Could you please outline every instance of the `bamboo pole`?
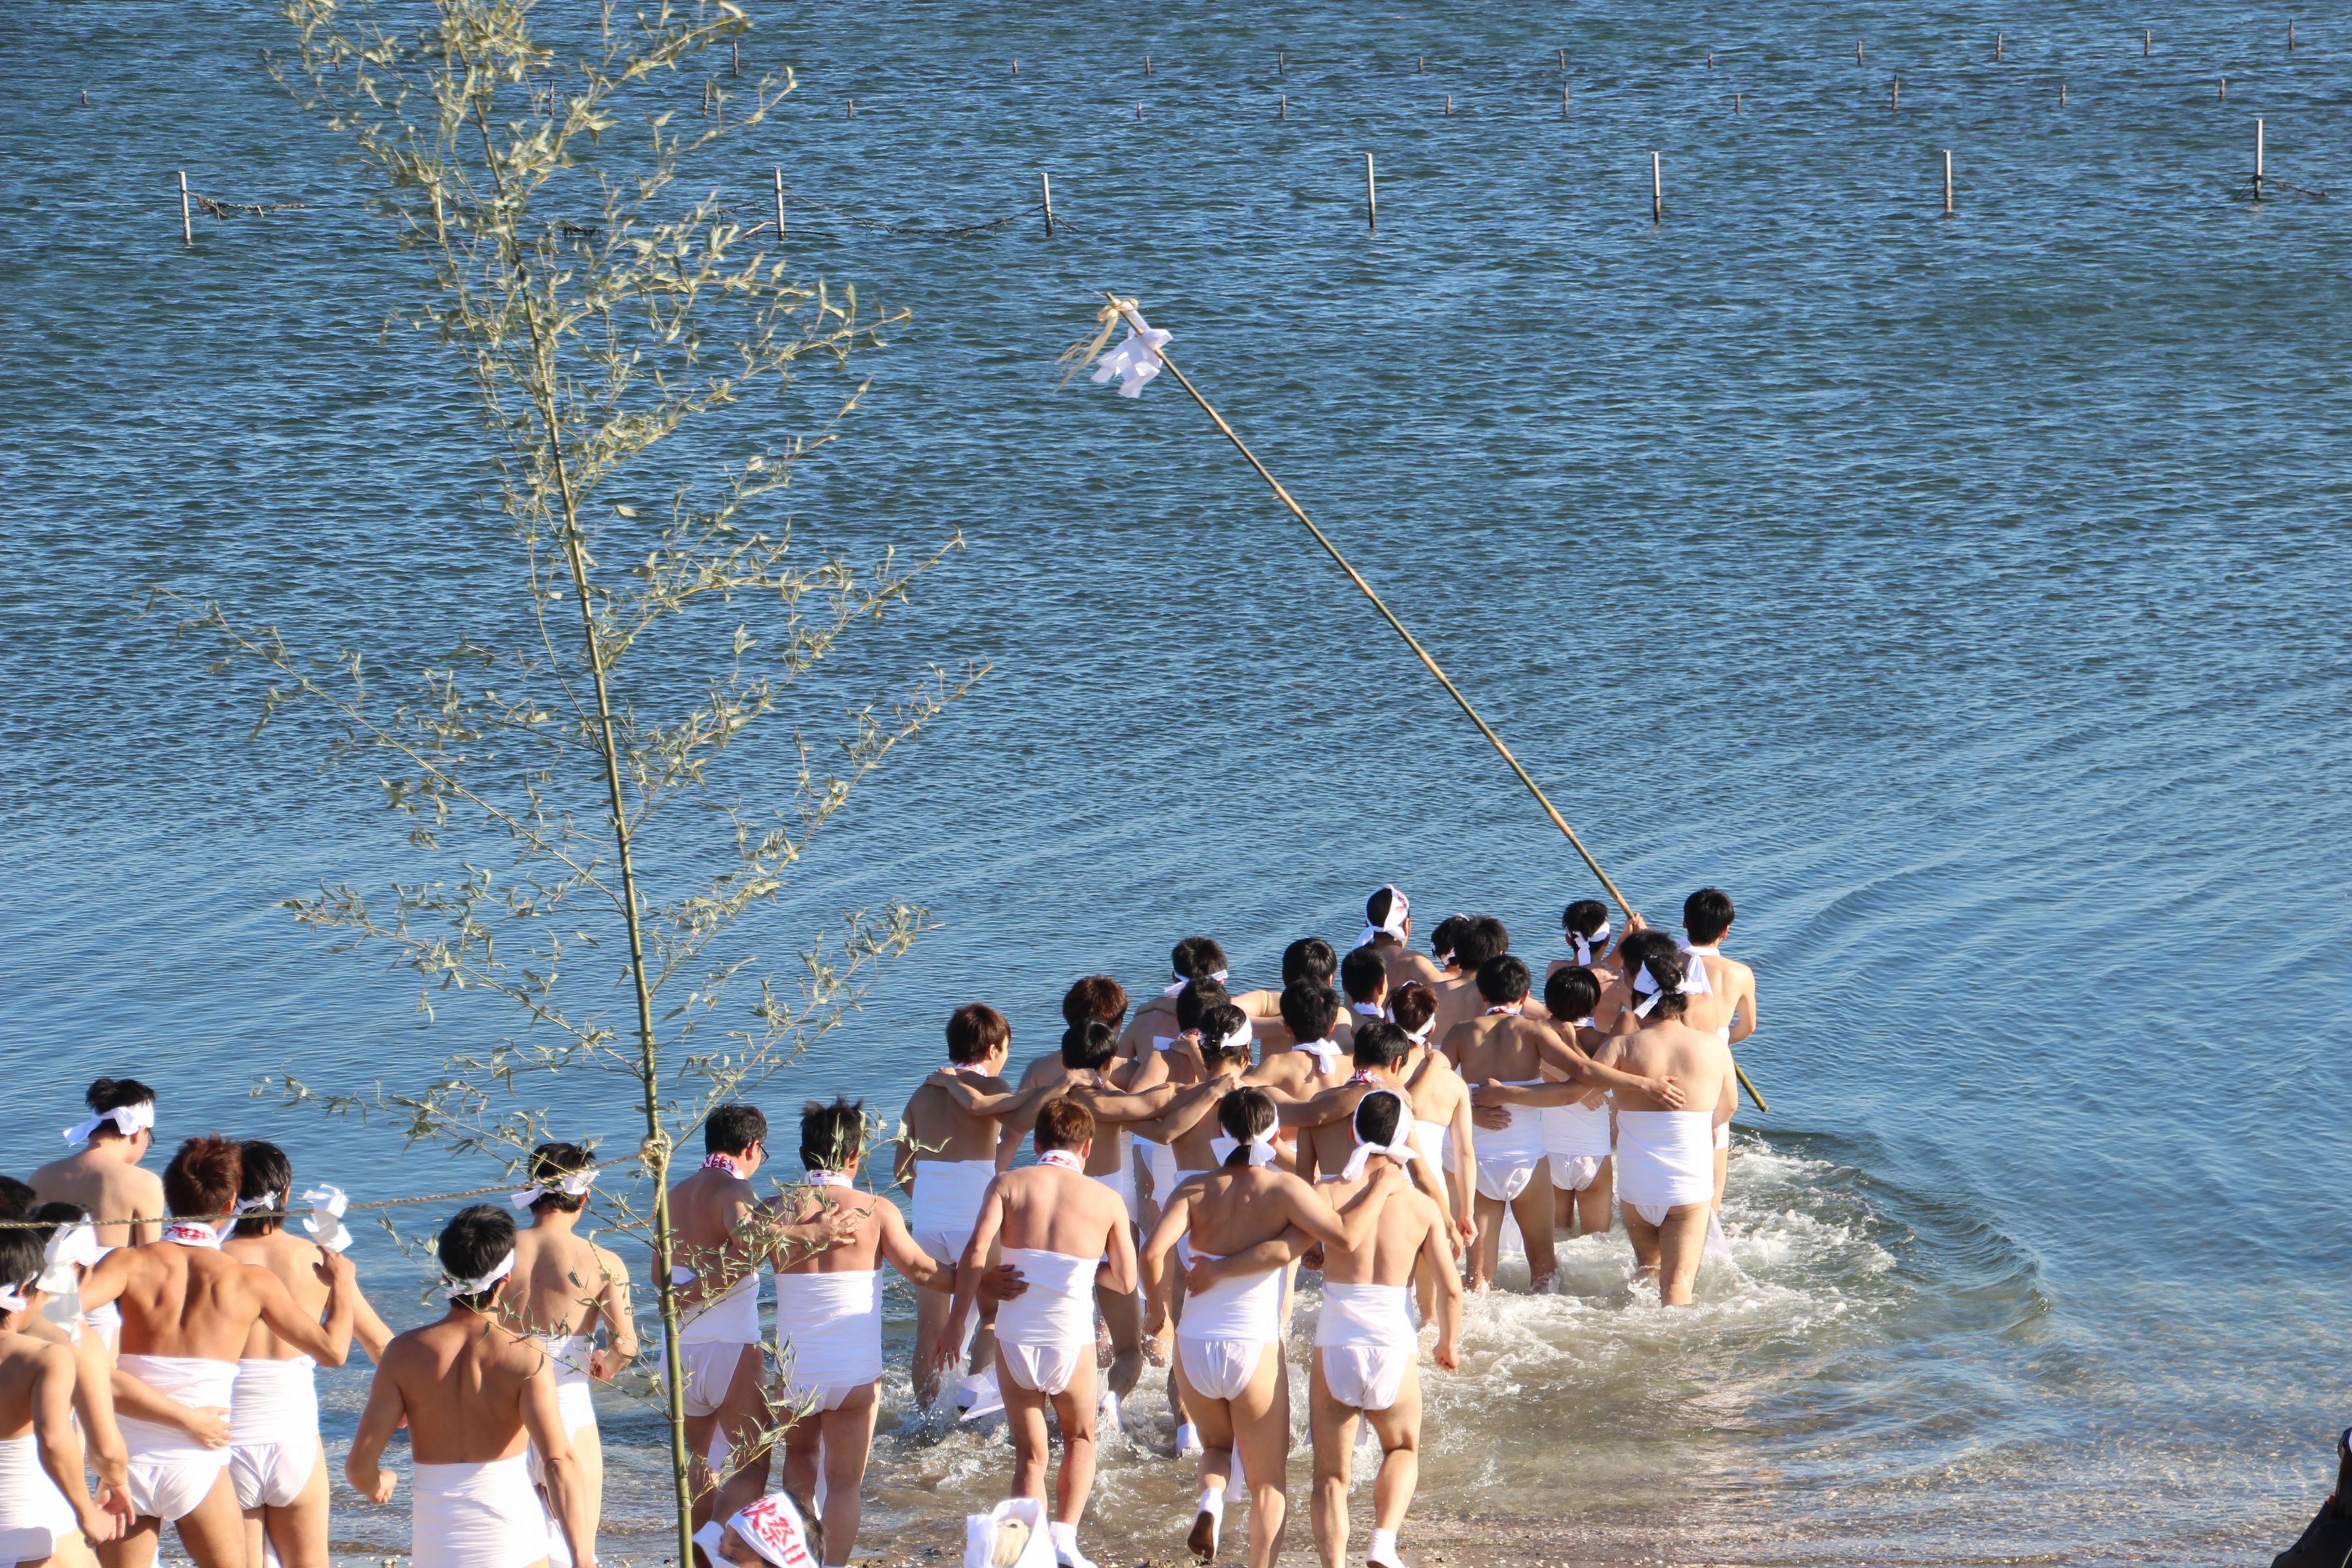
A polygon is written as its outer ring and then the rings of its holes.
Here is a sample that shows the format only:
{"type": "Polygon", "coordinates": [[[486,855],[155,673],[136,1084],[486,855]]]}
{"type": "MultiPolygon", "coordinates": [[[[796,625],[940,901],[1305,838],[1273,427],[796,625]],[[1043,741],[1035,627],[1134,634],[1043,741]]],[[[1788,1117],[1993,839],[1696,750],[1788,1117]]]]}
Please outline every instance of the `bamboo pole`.
{"type": "MultiPolygon", "coordinates": [[[[1336,563],[1468,717],[1566,838],[1627,920],[1635,913],[1621,891],[1587,848],[1581,839],[1495,731],[1388,605],[1265,466],[1181,370],[1168,358],[1164,347],[1157,353],[1160,364],[1173,376],[1269,487],[1279,500],[1336,563]]],[[[1769,1111],[1769,1107],[1735,1060],[1735,1072],[1759,1110],[1769,1111]]],[[[1136,313],[1112,295],[1106,294],[1138,331],[1142,330],[1136,313]]]]}
{"type": "Polygon", "coordinates": [[[1365,154],[1365,173],[1367,195],[1368,230],[1377,232],[1377,214],[1376,189],[1373,155],[1369,150],[1365,154]]]}
{"type": "Polygon", "coordinates": [[[1654,226],[1662,223],[1662,182],[1660,160],[1660,153],[1654,150],[1652,156],[1653,173],[1653,205],[1654,226]]]}
{"type": "Polygon", "coordinates": [[[2265,134],[2263,119],[2257,117],[2256,121],[2256,159],[2253,177],[2255,198],[2261,200],[2264,174],[2264,143],[2265,134]]]}
{"type": "Polygon", "coordinates": [[[180,171],[178,175],[180,195],[180,206],[183,222],[184,246],[193,246],[193,238],[189,194],[184,171],[180,171]]]}
{"type": "Polygon", "coordinates": [[[1054,225],[1049,173],[1042,170],[1040,174],[1045,227],[1046,237],[1051,238],[1054,232],[1054,225]]]}
{"type": "Polygon", "coordinates": [[[784,187],[780,166],[775,166],[773,175],[776,232],[781,246],[784,238],[784,187]]]}
{"type": "Polygon", "coordinates": [[[1943,212],[1946,216],[1951,216],[1953,209],[1953,191],[1952,157],[1950,150],[1947,149],[1944,153],[1944,195],[1943,212]]]}

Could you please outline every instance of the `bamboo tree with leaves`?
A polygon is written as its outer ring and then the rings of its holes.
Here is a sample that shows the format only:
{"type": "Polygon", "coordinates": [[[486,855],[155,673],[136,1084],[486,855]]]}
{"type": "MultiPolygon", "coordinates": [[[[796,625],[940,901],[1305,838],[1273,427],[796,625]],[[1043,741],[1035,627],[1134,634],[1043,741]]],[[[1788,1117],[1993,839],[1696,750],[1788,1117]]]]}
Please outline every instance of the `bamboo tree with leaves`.
{"type": "MultiPolygon", "coordinates": [[[[784,71],[736,96],[686,79],[700,54],[747,26],[730,4],[604,10],[569,55],[536,38],[522,0],[420,0],[401,21],[332,0],[289,0],[298,47],[271,69],[355,149],[376,209],[425,266],[415,320],[463,364],[489,438],[484,451],[530,625],[511,645],[469,636],[409,681],[384,679],[355,648],[315,658],[214,602],[188,609],[182,628],[217,647],[216,671],[258,663],[269,679],[257,731],[289,704],[326,715],[331,760],[368,769],[434,873],[374,894],[338,882],[286,906],[343,949],[379,952],[420,978],[419,1009],[447,991],[484,991],[520,1009],[522,1026],[493,1049],[453,1057],[428,1086],[320,1095],[289,1077],[265,1087],[345,1112],[397,1117],[407,1137],[521,1165],[549,1130],[530,1094],[550,1075],[587,1070],[623,1079],[643,1123],[643,1198],[605,1196],[651,1247],[667,1363],[675,1369],[680,1307],[667,1194],[672,1152],[715,1105],[764,1082],[858,1003],[876,963],[904,952],[925,922],[902,903],[796,943],[796,974],[780,975],[736,923],[782,893],[814,836],[864,779],[986,673],[935,668],[897,692],[835,710],[831,735],[813,734],[799,682],[891,609],[961,541],[955,533],[861,561],[813,547],[771,516],[796,466],[834,439],[863,391],[852,365],[903,318],[791,275],[772,225],[740,226],[716,193],[683,195],[684,174],[730,136],[761,124],[793,84],[784,71]],[[789,725],[793,764],[783,790],[751,799],[724,781],[729,754],[757,731],[789,725]],[[782,438],[759,433],[810,366],[845,378],[803,431],[782,438]]],[[[690,1562],[694,1482],[678,1378],[661,1388],[677,1484],[680,1563],[690,1562]]]]}

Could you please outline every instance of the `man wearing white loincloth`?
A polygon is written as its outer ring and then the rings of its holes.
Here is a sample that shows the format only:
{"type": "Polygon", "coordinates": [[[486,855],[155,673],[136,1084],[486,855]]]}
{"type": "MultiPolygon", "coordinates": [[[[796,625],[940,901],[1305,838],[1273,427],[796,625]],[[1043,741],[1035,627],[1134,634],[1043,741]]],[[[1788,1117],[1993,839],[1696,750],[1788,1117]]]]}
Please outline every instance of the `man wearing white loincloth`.
{"type": "MultiPolygon", "coordinates": [[[[1537,1112],[1505,1110],[1478,1119],[1475,1151],[1477,1238],[1468,1271],[1471,1290],[1487,1289],[1496,1277],[1505,1211],[1517,1219],[1530,1268],[1530,1290],[1540,1295],[1550,1288],[1556,1268],[1552,1232],[1553,1204],[1545,1173],[1545,1152],[1541,1126],[1537,1112]]],[[[1539,1083],[1543,1042],[1553,1037],[1543,1024],[1521,1016],[1529,984],[1528,970],[1519,959],[1503,953],[1485,960],[1477,972],[1476,985],[1486,1005],[1484,1015],[1458,1024],[1439,1037],[1444,1053],[1466,1082],[1476,1085],[1493,1080],[1517,1085],[1539,1083]]]]}
{"type": "MultiPolygon", "coordinates": [[[[638,1353],[627,1265],[615,1254],[576,1231],[598,1171],[588,1151],[572,1142],[550,1142],[534,1149],[529,1172],[530,1184],[511,1195],[512,1206],[531,1215],[531,1224],[517,1234],[513,1281],[501,1298],[501,1311],[509,1326],[532,1338],[547,1354],[557,1381],[559,1407],[583,1479],[591,1535],[600,1530],[604,1465],[593,1394],[596,1384],[609,1384],[638,1353]]],[[[536,1448],[530,1451],[535,1477],[540,1469],[536,1448]]]]}
{"type": "Polygon", "coordinates": [[[1444,971],[1429,958],[1410,950],[1412,928],[1406,894],[1392,885],[1384,885],[1367,899],[1366,925],[1353,950],[1378,954],[1385,967],[1390,988],[1394,990],[1414,980],[1434,985],[1444,981],[1444,971]]]}
{"type": "MultiPolygon", "coordinates": [[[[326,1568],[329,1559],[329,1486],[311,1358],[285,1345],[265,1322],[254,1324],[240,1352],[232,1395],[230,1474],[243,1518],[247,1563],[259,1564],[271,1551],[283,1568],[326,1568]]],[[[294,1186],[289,1162],[281,1148],[264,1140],[242,1143],[236,1217],[223,1238],[222,1255],[274,1275],[300,1310],[314,1318],[324,1310],[329,1289],[321,1244],[287,1230],[282,1217],[294,1186]]],[[[392,1332],[360,1291],[354,1278],[344,1286],[352,1309],[352,1331],[372,1359],[381,1360],[392,1332]]]]}
{"type": "Polygon", "coordinates": [[[68,1346],[24,1331],[37,1320],[37,1285],[46,1268],[43,1242],[32,1228],[0,1229],[0,1563],[62,1568],[93,1568],[92,1546],[110,1541],[122,1521],[93,1501],[85,1486],[82,1444],[75,1427],[78,1364],[68,1346]]]}
{"type": "Polygon", "coordinates": [[[1707,1109],[1675,1110],[1656,1095],[1620,1088],[1618,1091],[1617,1187],[1622,1215],[1642,1273],[1657,1279],[1664,1305],[1688,1305],[1705,1243],[1714,1195],[1712,1131],[1714,1110],[1733,1072],[1729,1049],[1716,1034],[1684,1024],[1685,962],[1680,952],[1652,949],[1633,973],[1630,989],[1640,999],[1631,1011],[1639,1027],[1603,1045],[1599,1059],[1636,1074],[1672,1080],[1686,1104],[1707,1109]]]}
{"type": "MultiPolygon", "coordinates": [[[[1684,917],[1685,936],[1678,945],[1694,980],[1703,971],[1707,984],[1690,986],[1685,1022],[1698,1029],[1714,1031],[1727,1047],[1735,1047],[1752,1035],[1757,1023],[1755,974],[1748,965],[1723,955],[1719,948],[1736,915],[1732,901],[1723,890],[1707,887],[1685,900],[1684,917]]],[[[1719,1214],[1727,1173],[1728,1129],[1738,1100],[1736,1076],[1724,1088],[1714,1120],[1714,1204],[1719,1214]]]]}
{"type": "MultiPolygon", "coordinates": [[[[962,1258],[986,1191],[997,1173],[1002,1120],[966,1110],[941,1088],[927,1083],[917,1087],[902,1113],[893,1165],[894,1180],[912,1195],[908,1225],[917,1244],[934,1258],[951,1261],[962,1258]]],[[[1003,1073],[1012,1041],[1010,1025],[997,1009],[977,1002],[959,1006],[946,1026],[948,1071],[988,1094],[1006,1093],[1003,1073]]],[[[917,1298],[917,1327],[912,1355],[912,1383],[918,1405],[929,1405],[938,1395],[941,1374],[929,1357],[949,1305],[946,1297],[924,1291],[917,1298]]],[[[976,1374],[990,1363],[992,1342],[985,1313],[970,1344],[969,1372],[976,1374]]]]}
{"type": "Polygon", "coordinates": [[[1051,1531],[1056,1560],[1069,1568],[1094,1568],[1076,1545],[1076,1532],[1091,1490],[1096,1466],[1094,1293],[1097,1281],[1121,1295],[1135,1290],[1136,1261],[1124,1206],[1113,1193],[1083,1174],[1096,1127],[1091,1113],[1074,1098],[1050,1100],[1037,1114],[1033,1134],[1040,1163],[997,1175],[987,1191],[959,1268],[956,1295],[931,1350],[932,1363],[944,1369],[960,1353],[963,1326],[991,1248],[1002,1238],[1003,1263],[1017,1271],[1027,1289],[1001,1307],[998,1318],[1000,1382],[1017,1454],[1013,1495],[1045,1500],[1049,1447],[1048,1409],[1060,1426],[1065,1455],[1053,1500],[1051,1531]]]}
{"type": "MultiPolygon", "coordinates": [[[[29,1180],[37,1202],[76,1203],[98,1222],[94,1236],[101,1250],[156,1241],[164,1202],[162,1184],[141,1163],[152,1144],[155,1112],[154,1090],[136,1080],[100,1078],[85,1092],[89,1117],[63,1132],[67,1142],[83,1145],[76,1152],[36,1169],[29,1180]]],[[[110,1304],[89,1310],[87,1325],[100,1333],[111,1355],[119,1348],[121,1318],[115,1307],[110,1304]]]]}
{"type": "Polygon", "coordinates": [[[346,1479],[363,1498],[380,1505],[392,1500],[397,1478],[381,1465],[385,1447],[404,1422],[410,1437],[413,1568],[529,1568],[552,1560],[593,1568],[596,1553],[580,1464],[571,1448],[553,1364],[539,1342],[500,1322],[499,1300],[511,1287],[517,1231],[507,1209],[480,1204],[462,1210],[442,1230],[436,1247],[448,1308],[443,1319],[394,1337],[378,1366],[345,1463],[346,1479]],[[544,1491],[533,1486],[530,1455],[537,1451],[544,1491]]]}
{"type": "Polygon", "coordinates": [[[1168,1290],[1167,1256],[1189,1237],[1194,1258],[1234,1258],[1235,1273],[1188,1292],[1174,1357],[1186,1412],[1199,1427],[1203,1450],[1197,1469],[1202,1490],[1187,1544],[1203,1563],[1215,1558],[1232,1467],[1237,1454],[1252,1503],[1248,1554],[1249,1568],[1270,1568],[1278,1551],[1286,1505],[1284,1485],[1289,1438],[1286,1367],[1280,1349],[1286,1231],[1294,1226],[1314,1243],[1353,1247],[1364,1246],[1388,1196],[1406,1184],[1393,1165],[1381,1164],[1341,1215],[1307,1184],[1270,1163],[1277,1121],[1275,1104],[1263,1089],[1240,1087],[1219,1100],[1218,1122],[1232,1144],[1222,1167],[1178,1185],[1142,1257],[1146,1297],[1157,1304],[1168,1290]]]}
{"type": "Polygon", "coordinates": [[[137,1517],[131,1530],[107,1551],[108,1568],[149,1568],[163,1522],[172,1522],[196,1568],[236,1568],[245,1562],[246,1542],[226,1447],[210,1447],[190,1436],[188,1422],[167,1424],[139,1415],[151,1396],[215,1414],[228,1424],[240,1357],[257,1323],[265,1324],[285,1348],[326,1365],[341,1366],[348,1352],[352,1317],[352,1266],[339,1255],[321,1255],[327,1287],[323,1321],[298,1304],[274,1273],[222,1256],[219,1229],[198,1215],[226,1215],[236,1204],[241,1182],[241,1149],[228,1139],[204,1136],[184,1142],[163,1175],[163,1189],[172,1218],[158,1242],[110,1251],[86,1275],[79,1290],[85,1310],[111,1302],[121,1308],[122,1335],[116,1389],[119,1420],[129,1453],[128,1490],[137,1517]]]}

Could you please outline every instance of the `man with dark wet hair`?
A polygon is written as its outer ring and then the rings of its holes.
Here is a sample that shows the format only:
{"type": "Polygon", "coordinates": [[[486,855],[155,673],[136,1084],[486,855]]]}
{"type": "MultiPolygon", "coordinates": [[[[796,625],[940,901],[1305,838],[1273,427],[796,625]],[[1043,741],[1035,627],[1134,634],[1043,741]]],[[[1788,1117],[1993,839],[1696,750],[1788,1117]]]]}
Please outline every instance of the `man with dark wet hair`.
{"type": "MultiPolygon", "coordinates": [[[[64,1131],[67,1142],[81,1145],[74,1152],[36,1169],[29,1181],[38,1201],[76,1203],[98,1221],[97,1239],[103,1248],[146,1244],[158,1238],[164,1205],[162,1184],[141,1164],[152,1144],[156,1103],[155,1090],[136,1079],[101,1078],[92,1082],[83,1097],[89,1115],[64,1131]]],[[[110,1306],[92,1311],[87,1322],[113,1348],[120,1343],[120,1317],[110,1306]]]]}
{"type": "Polygon", "coordinates": [[[1427,957],[1411,951],[1410,944],[1413,926],[1409,913],[1410,902],[1401,889],[1385,884],[1367,899],[1365,916],[1367,922],[1354,947],[1356,951],[1370,951],[1379,955],[1385,967],[1391,990],[1416,980],[1434,985],[1444,978],[1443,970],[1427,957]]]}

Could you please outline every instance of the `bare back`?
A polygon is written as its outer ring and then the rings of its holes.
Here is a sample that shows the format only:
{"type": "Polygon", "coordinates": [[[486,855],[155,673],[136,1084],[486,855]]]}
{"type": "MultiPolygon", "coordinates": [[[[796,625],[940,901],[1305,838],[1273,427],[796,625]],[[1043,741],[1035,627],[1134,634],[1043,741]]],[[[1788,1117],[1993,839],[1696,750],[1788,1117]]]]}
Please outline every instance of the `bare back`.
{"type": "Polygon", "coordinates": [[[1444,984],[1445,975],[1431,959],[1412,950],[1402,942],[1376,942],[1377,950],[1386,970],[1389,993],[1392,996],[1407,984],[1417,981],[1434,987],[1444,984]]]}
{"type": "Polygon", "coordinates": [[[526,1446],[525,1404],[541,1382],[551,1412],[555,1396],[552,1363],[540,1346],[478,1313],[454,1313],[443,1321],[396,1336],[388,1346],[376,1377],[394,1384],[409,1426],[413,1458],[418,1464],[477,1464],[515,1458],[526,1446]]]}
{"type": "MultiPolygon", "coordinates": [[[[940,1088],[928,1084],[919,1088],[908,1100],[902,1117],[913,1158],[919,1161],[958,1162],[995,1160],[1002,1123],[998,1117],[976,1114],[961,1108],[940,1088]]],[[[969,1079],[976,1089],[991,1095],[1007,1093],[1010,1088],[1000,1076],[970,1073],[969,1079]]]]}
{"type": "Polygon", "coordinates": [[[262,1314],[262,1291],[275,1280],[269,1272],[208,1249],[159,1242],[109,1254],[92,1274],[119,1271],[123,1286],[116,1299],[124,1318],[121,1348],[123,1352],[234,1362],[239,1358],[262,1314]]]}
{"type": "Polygon", "coordinates": [[[63,1376],[69,1385],[74,1374],[71,1353],[65,1347],[38,1340],[22,1331],[0,1333],[0,1440],[22,1437],[32,1430],[43,1380],[63,1376]]]}
{"type": "Polygon", "coordinates": [[[1481,1015],[1487,1005],[1483,993],[1477,987],[1475,973],[1465,973],[1454,978],[1442,980],[1432,986],[1437,996],[1437,1010],[1433,1019],[1433,1039],[1442,1042],[1447,1039],[1453,1028],[1481,1015]]]}
{"type": "Polygon", "coordinates": [[[1450,1060],[1442,1053],[1423,1047],[1417,1049],[1418,1062],[1408,1058],[1405,1069],[1407,1097],[1415,1120],[1450,1125],[1468,1097],[1466,1086],[1450,1060]]]}
{"type": "Polygon", "coordinates": [[[1543,1045],[1548,1036],[1543,1024],[1509,1013],[1495,1013],[1470,1019],[1444,1037],[1445,1053],[1454,1062],[1462,1079],[1474,1083],[1492,1079],[1506,1082],[1527,1082],[1539,1079],[1543,1045]]]}
{"type": "MultiPolygon", "coordinates": [[[[1451,1238],[1447,1222],[1434,1201],[1416,1190],[1393,1193],[1382,1209],[1366,1245],[1356,1248],[1326,1245],[1323,1275],[1326,1283],[1404,1286],[1414,1280],[1417,1260],[1433,1231],[1444,1244],[1451,1238]]],[[[1364,1189],[1370,1173],[1349,1183],[1332,1179],[1317,1187],[1335,1206],[1343,1205],[1364,1189]]]]}
{"type": "Polygon", "coordinates": [[[116,1155],[107,1145],[110,1141],[91,1143],[79,1152],[37,1168],[29,1179],[38,1203],[68,1202],[79,1205],[95,1218],[98,1241],[108,1248],[144,1244],[159,1239],[165,1204],[161,1180],[155,1173],[116,1155]],[[135,1226],[121,1222],[142,1215],[148,1222],[135,1226]]]}
{"type": "Polygon", "coordinates": [[[673,1185],[668,1195],[672,1227],[678,1242],[688,1249],[714,1251],[727,1245],[743,1218],[757,1204],[756,1191],[751,1180],[717,1166],[705,1166],[673,1185]]]}
{"type": "MultiPolygon", "coordinates": [[[[278,1229],[259,1236],[235,1236],[222,1245],[222,1255],[246,1266],[262,1269],[278,1279],[299,1310],[315,1320],[324,1312],[331,1291],[324,1265],[325,1250],[310,1241],[278,1229]]],[[[301,1352],[287,1345],[257,1314],[247,1334],[239,1359],[289,1361],[301,1352]]]]}
{"type": "Polygon", "coordinates": [[[626,1269],[617,1256],[562,1226],[536,1224],[516,1234],[513,1283],[501,1298],[501,1310],[510,1326],[551,1339],[593,1335],[606,1319],[604,1305],[616,1287],[626,1285],[626,1269]]]}
{"type": "Polygon", "coordinates": [[[1193,1190],[1188,1228],[1192,1248],[1217,1257],[1230,1256],[1281,1236],[1289,1225],[1288,1205],[1281,1200],[1286,1188],[1291,1200],[1321,1205],[1323,1200],[1299,1178],[1270,1167],[1225,1166],[1189,1179],[1183,1185],[1193,1190]]]}
{"type": "MultiPolygon", "coordinates": [[[[1733,1070],[1731,1054],[1714,1032],[1694,1028],[1676,1018],[1647,1023],[1633,1034],[1615,1037],[1605,1044],[1595,1059],[1626,1072],[1654,1079],[1675,1078],[1687,1107],[1712,1108],[1728,1089],[1733,1070]]],[[[1621,1112],[1672,1110],[1645,1092],[1621,1088],[1614,1092],[1621,1112]]]]}
{"type": "Polygon", "coordinates": [[[1128,1222],[1124,1204],[1108,1186],[1076,1173],[1046,1163],[1006,1172],[997,1177],[993,1187],[1003,1209],[1002,1240],[1004,1247],[1053,1252],[1074,1258],[1100,1258],[1109,1248],[1114,1232],[1124,1235],[1128,1222]]]}

